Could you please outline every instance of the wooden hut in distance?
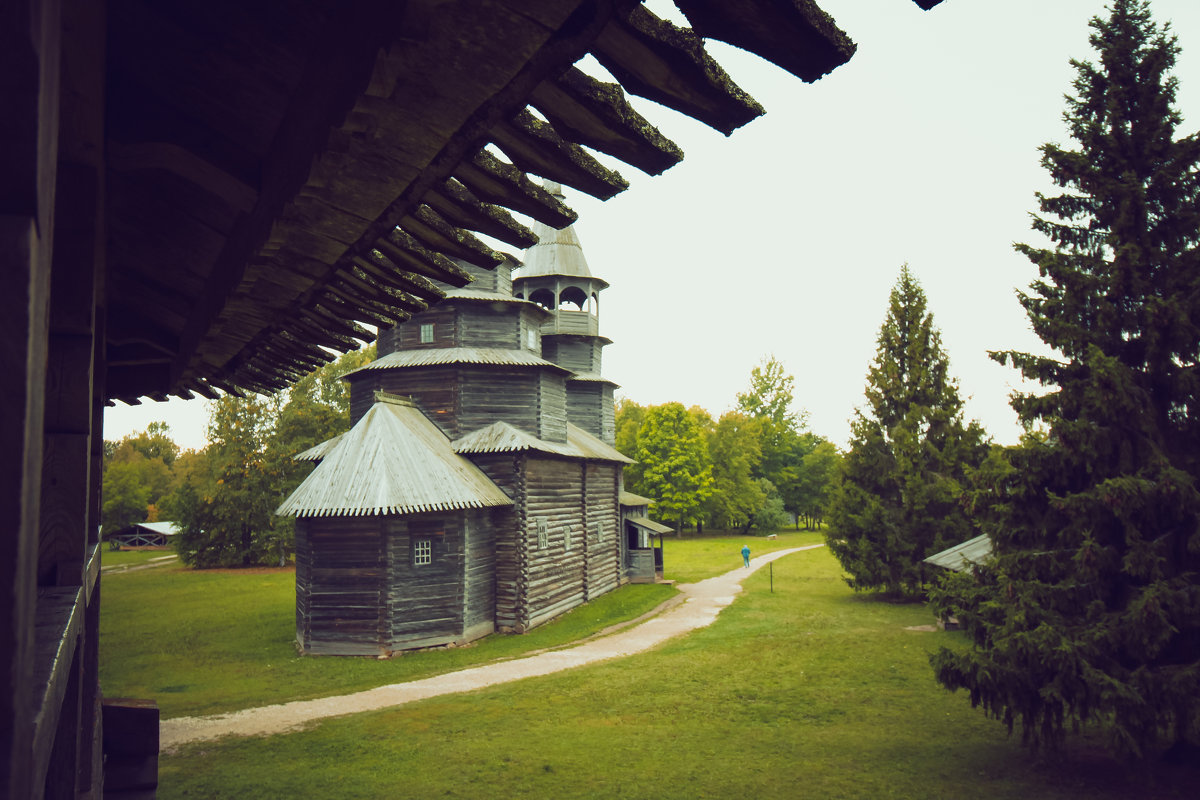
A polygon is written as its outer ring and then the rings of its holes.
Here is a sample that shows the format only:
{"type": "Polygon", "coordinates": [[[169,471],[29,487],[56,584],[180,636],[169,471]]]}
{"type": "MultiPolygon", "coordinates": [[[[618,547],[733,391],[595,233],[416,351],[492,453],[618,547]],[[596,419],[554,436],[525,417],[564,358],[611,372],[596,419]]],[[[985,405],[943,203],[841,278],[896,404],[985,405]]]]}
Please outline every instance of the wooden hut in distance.
{"type": "MultiPolygon", "coordinates": [[[[574,231],[536,226],[540,242],[526,252],[526,265],[514,279],[510,261],[490,271],[462,263],[475,280],[465,289],[448,288],[443,303],[379,335],[379,358],[349,376],[353,428],[303,455],[320,463],[278,512],[296,516],[297,641],[304,653],[381,656],[397,650],[466,642],[496,631],[524,632],[632,579],[646,579],[640,540],[625,536],[627,512],[620,506],[622,469],[630,460],[614,449],[613,383],[601,375],[601,350],[609,341],[599,335],[599,293],[608,284],[591,275],[574,231]]],[[[547,185],[549,193],[562,196],[556,183],[547,185]]]]}

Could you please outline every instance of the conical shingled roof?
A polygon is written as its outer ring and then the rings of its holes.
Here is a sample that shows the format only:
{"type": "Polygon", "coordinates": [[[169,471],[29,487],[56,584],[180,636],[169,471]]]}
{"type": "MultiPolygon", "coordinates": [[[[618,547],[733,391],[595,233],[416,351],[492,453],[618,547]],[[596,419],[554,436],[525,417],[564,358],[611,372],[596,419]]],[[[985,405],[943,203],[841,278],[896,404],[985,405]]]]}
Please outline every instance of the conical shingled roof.
{"type": "Polygon", "coordinates": [[[278,515],[303,517],[396,514],[512,505],[512,500],[469,460],[453,451],[448,438],[413,405],[397,398],[387,398],[375,403],[359,421],[328,451],[315,469],[277,510],[278,515]]]}
{"type": "MultiPolygon", "coordinates": [[[[607,286],[606,282],[593,277],[590,271],[579,240],[571,224],[559,230],[540,222],[534,222],[533,231],[540,241],[525,251],[523,264],[513,277],[517,281],[538,276],[564,276],[588,278],[607,286]]],[[[544,185],[548,193],[560,199],[564,196],[558,183],[546,181],[544,185]]]]}

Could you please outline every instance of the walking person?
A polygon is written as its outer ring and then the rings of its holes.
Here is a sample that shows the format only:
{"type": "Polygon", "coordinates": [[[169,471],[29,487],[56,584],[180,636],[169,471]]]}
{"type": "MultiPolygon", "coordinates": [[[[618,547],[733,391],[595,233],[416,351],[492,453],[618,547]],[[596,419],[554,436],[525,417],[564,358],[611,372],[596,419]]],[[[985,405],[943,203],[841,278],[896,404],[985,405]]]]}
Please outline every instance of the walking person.
{"type": "Polygon", "coordinates": [[[748,568],[750,564],[750,555],[751,551],[748,544],[744,544],[743,548],[741,549],[741,553],[743,557],[745,567],[748,568]]]}

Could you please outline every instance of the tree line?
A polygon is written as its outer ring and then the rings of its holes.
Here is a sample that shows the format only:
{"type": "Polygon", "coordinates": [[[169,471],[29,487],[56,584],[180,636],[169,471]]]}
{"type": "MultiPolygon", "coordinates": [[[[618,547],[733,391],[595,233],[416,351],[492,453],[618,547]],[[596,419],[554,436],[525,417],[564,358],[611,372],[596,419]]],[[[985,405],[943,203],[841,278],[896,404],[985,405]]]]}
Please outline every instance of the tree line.
{"type": "Polygon", "coordinates": [[[1038,269],[1039,278],[1018,298],[1050,356],[1003,350],[989,354],[1041,388],[1011,397],[1026,433],[1016,447],[992,447],[976,424],[967,422],[922,291],[907,268],[900,274],[867,378],[866,401],[853,420],[853,437],[829,512],[828,543],[855,589],[929,598],[938,615],[957,618],[965,631],[966,645],[942,648],[931,657],[937,679],[1021,735],[1031,749],[1062,747],[1066,731],[1085,723],[1099,727],[1113,752],[1129,758],[1166,757],[1195,764],[1200,748],[1200,214],[1200,134],[1175,137],[1182,118],[1174,106],[1178,83],[1171,73],[1180,49],[1168,26],[1155,25],[1147,1],[1113,0],[1107,17],[1092,18],[1090,41],[1099,62],[1071,61],[1077,72],[1064,116],[1074,147],[1045,144],[1040,157],[1059,193],[1039,195],[1033,227],[1049,245],[1015,245],[1038,269]],[[924,557],[978,535],[985,535],[991,554],[958,572],[930,571],[924,557]]]}
{"type": "Polygon", "coordinates": [[[349,392],[340,376],[373,360],[375,349],[373,345],[345,354],[297,381],[290,389],[268,397],[225,395],[210,404],[206,447],[198,451],[183,451],[171,440],[166,423],[152,422],[146,430],[105,445],[101,533],[107,538],[133,524],[148,521],[172,521],[180,527],[174,546],[184,562],[197,567],[242,566],[286,563],[293,550],[294,520],[275,516],[274,510],[299,484],[311,468],[294,456],[350,428],[349,392]]]}
{"type": "Polygon", "coordinates": [[[769,356],[752,369],[749,388],[736,395],[736,406],[714,420],[710,413],[696,405],[688,408],[677,402],[644,407],[624,397],[616,406],[616,448],[636,462],[625,469],[625,489],[653,500],[652,514],[676,527],[677,533],[691,524],[747,533],[775,531],[787,524],[790,515],[807,527],[816,527],[823,518],[841,458],[833,443],[806,429],[806,412],[793,410],[794,380],[775,357],[769,356]]]}

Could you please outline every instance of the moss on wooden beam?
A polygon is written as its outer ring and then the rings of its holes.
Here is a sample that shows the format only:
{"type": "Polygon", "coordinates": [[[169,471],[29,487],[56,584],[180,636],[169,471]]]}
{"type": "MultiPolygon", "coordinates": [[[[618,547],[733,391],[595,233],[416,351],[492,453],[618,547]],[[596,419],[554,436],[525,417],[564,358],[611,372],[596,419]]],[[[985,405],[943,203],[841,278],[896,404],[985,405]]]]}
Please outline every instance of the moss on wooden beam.
{"type": "Polygon", "coordinates": [[[857,47],[827,13],[811,0],[674,0],[677,7],[684,13],[695,32],[703,38],[723,41],[761,56],[807,82],[816,81],[850,59],[857,47]]]}
{"type": "Polygon", "coordinates": [[[629,104],[620,86],[599,81],[572,67],[556,80],[543,82],[535,89],[530,102],[554,127],[563,137],[612,156],[649,174],[659,174],[682,160],[683,152],[676,144],[664,136],[629,104]]]}
{"type": "Polygon", "coordinates": [[[428,192],[423,201],[453,225],[490,236],[520,249],[525,249],[534,245],[538,240],[531,230],[517,221],[504,209],[495,205],[482,202],[457,180],[449,179],[441,186],[428,192]]]}
{"type": "Polygon", "coordinates": [[[404,230],[431,250],[437,251],[451,258],[457,258],[484,269],[494,269],[503,259],[503,255],[489,247],[469,233],[450,224],[427,205],[421,205],[413,215],[407,215],[400,220],[399,227],[404,230]]]}
{"type": "Polygon", "coordinates": [[[605,167],[581,147],[564,139],[550,124],[535,117],[527,110],[522,110],[511,121],[495,126],[492,130],[492,139],[516,166],[525,171],[576,189],[603,200],[607,199],[628,188],[628,183],[620,174],[605,167]]]}
{"type": "Polygon", "coordinates": [[[639,6],[625,19],[614,20],[604,30],[593,46],[593,54],[627,91],[665,105],[700,121],[727,135],[764,113],[762,106],[737,86],[716,61],[706,52],[702,40],[692,31],[678,27],[639,6]]]}
{"type": "Polygon", "coordinates": [[[577,214],[528,178],[523,171],[515,166],[501,162],[485,150],[480,150],[472,160],[460,162],[453,175],[480,198],[526,215],[553,228],[562,228],[575,222],[579,218],[577,214]]]}

